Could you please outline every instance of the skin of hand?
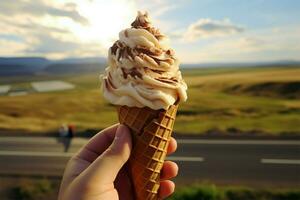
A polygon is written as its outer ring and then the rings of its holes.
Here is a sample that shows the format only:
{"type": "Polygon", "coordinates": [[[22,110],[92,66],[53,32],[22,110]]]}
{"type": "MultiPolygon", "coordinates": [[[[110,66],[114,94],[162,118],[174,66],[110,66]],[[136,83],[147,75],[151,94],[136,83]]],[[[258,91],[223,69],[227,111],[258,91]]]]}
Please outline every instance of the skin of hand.
{"type": "MultiPolygon", "coordinates": [[[[66,167],[60,188],[58,200],[63,200],[133,200],[133,192],[127,168],[127,161],[130,155],[132,145],[131,140],[131,135],[129,129],[123,125],[115,125],[100,132],[92,138],[90,140],[80,151],[71,158],[66,167]]],[[[169,161],[165,161],[161,173],[161,179],[159,193],[159,198],[164,199],[174,192],[175,185],[172,181],[168,180],[176,176],[178,172],[178,167],[176,163],[169,161]]],[[[175,138],[171,138],[168,149],[168,155],[176,151],[177,145],[175,138]]]]}

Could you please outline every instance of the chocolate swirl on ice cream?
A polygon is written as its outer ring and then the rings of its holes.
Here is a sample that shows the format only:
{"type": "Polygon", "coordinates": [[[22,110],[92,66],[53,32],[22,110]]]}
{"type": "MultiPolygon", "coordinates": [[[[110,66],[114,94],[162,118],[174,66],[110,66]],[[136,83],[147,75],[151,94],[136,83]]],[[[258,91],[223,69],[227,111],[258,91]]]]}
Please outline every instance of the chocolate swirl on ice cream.
{"type": "Polygon", "coordinates": [[[119,33],[119,38],[109,50],[108,61],[109,66],[106,69],[105,75],[103,77],[103,82],[102,86],[104,97],[113,104],[120,105],[126,105],[132,107],[149,107],[154,110],[165,109],[176,102],[185,101],[187,97],[186,93],[187,87],[183,79],[179,70],[179,62],[175,55],[173,50],[166,43],[167,39],[160,31],[152,26],[147,13],[138,12],[138,16],[131,25],[132,27],[124,30],[119,33]]]}

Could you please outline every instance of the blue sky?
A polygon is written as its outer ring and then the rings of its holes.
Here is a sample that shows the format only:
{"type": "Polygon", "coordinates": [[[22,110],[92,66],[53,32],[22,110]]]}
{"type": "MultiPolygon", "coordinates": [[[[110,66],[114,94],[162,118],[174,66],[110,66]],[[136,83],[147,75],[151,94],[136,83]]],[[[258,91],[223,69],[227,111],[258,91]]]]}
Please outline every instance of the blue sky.
{"type": "Polygon", "coordinates": [[[300,60],[300,55],[300,1],[294,0],[170,0],[155,0],[151,1],[143,0],[17,0],[13,1],[0,1],[0,56],[44,56],[50,58],[79,57],[92,56],[107,56],[107,50],[117,38],[119,30],[129,27],[130,23],[135,17],[137,10],[147,10],[152,18],[154,25],[161,29],[163,33],[170,37],[171,45],[175,50],[179,58],[186,63],[211,62],[247,62],[285,60],[300,60]]]}
{"type": "Polygon", "coordinates": [[[211,18],[217,20],[228,18],[235,22],[235,23],[248,25],[246,27],[253,28],[261,28],[267,26],[281,25],[290,24],[299,24],[300,20],[299,15],[300,1],[294,0],[249,0],[192,0],[186,2],[182,7],[178,7],[178,9],[170,11],[168,15],[164,15],[167,17],[178,17],[178,13],[182,13],[182,24],[187,24],[195,21],[200,18],[211,18]]]}

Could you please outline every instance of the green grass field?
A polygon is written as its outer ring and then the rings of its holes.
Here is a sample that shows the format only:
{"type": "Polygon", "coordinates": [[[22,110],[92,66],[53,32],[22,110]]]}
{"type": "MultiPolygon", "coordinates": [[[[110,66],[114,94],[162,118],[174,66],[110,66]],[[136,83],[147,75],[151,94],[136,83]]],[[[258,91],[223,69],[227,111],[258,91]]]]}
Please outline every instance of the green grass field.
{"type": "Polygon", "coordinates": [[[176,190],[174,194],[168,199],[173,200],[296,200],[300,198],[300,189],[270,189],[272,188],[264,189],[257,189],[247,187],[237,186],[226,186],[220,187],[213,184],[198,184],[187,187],[183,187],[176,190]]]}
{"type": "MultiPolygon", "coordinates": [[[[188,94],[189,100],[180,106],[175,126],[175,132],[182,134],[205,134],[215,131],[225,134],[229,132],[252,133],[272,135],[285,134],[300,134],[300,67],[284,67],[228,68],[198,69],[183,70],[183,75],[189,87],[188,94]]],[[[19,77],[2,79],[2,83],[12,82],[16,85],[26,85],[29,81],[38,79],[42,80],[60,79],[76,84],[76,89],[68,91],[45,93],[36,93],[18,97],[0,96],[0,129],[3,130],[35,133],[37,134],[56,131],[62,123],[74,123],[79,131],[102,129],[117,122],[117,115],[114,107],[108,104],[101,95],[100,88],[99,74],[90,74],[59,77],[38,77],[26,78],[24,82],[19,77]]]]}
{"type": "MultiPolygon", "coordinates": [[[[300,188],[254,188],[242,186],[238,186],[232,185],[222,186],[216,185],[209,183],[200,183],[186,186],[178,186],[173,194],[166,199],[173,200],[299,200],[300,196],[300,188]]],[[[3,178],[7,183],[0,188],[0,194],[3,200],[15,200],[37,200],[44,199],[53,200],[57,199],[57,195],[59,188],[59,180],[52,180],[44,178],[42,179],[35,179],[23,178],[15,179],[3,178]]]]}

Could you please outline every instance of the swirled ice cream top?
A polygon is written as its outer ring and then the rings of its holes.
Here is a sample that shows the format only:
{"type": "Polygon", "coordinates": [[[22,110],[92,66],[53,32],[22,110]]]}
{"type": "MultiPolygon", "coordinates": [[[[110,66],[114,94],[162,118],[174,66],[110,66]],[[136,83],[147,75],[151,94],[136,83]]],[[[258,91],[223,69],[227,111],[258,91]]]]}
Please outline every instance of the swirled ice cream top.
{"type": "Polygon", "coordinates": [[[131,25],[132,27],[124,30],[119,33],[119,38],[109,50],[108,61],[108,65],[103,76],[102,88],[104,97],[113,104],[118,105],[126,105],[132,107],[149,107],[155,110],[162,109],[166,109],[175,103],[186,101],[187,97],[186,91],[187,87],[179,70],[179,62],[175,55],[173,50],[166,43],[167,38],[161,34],[159,30],[153,27],[148,17],[147,13],[138,12],[138,16],[131,25]]]}

